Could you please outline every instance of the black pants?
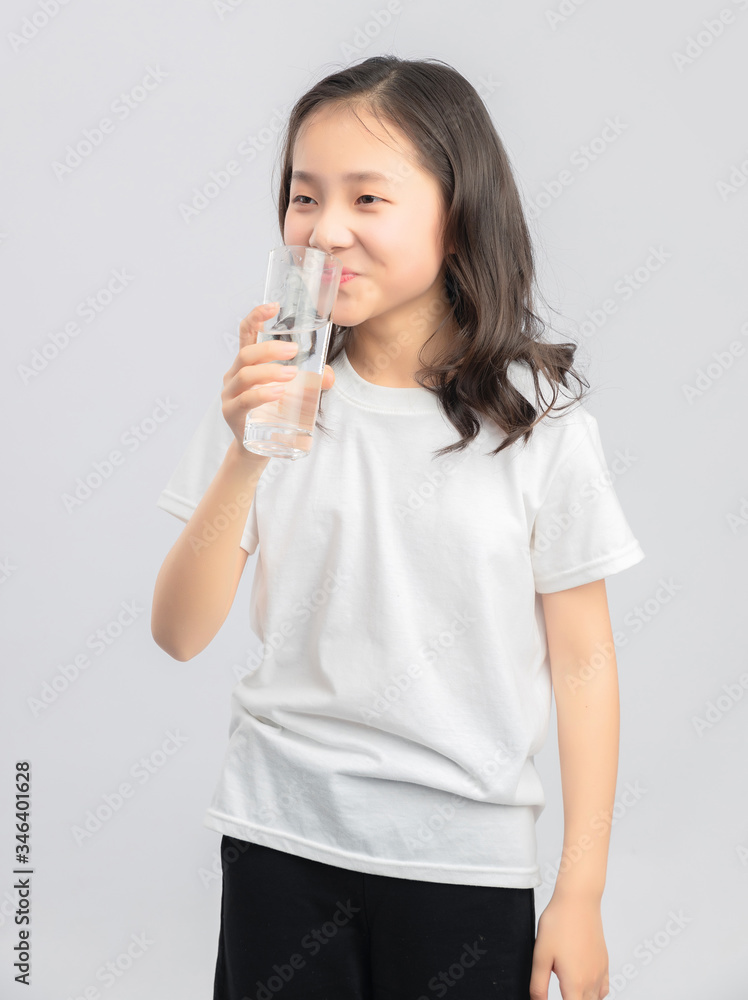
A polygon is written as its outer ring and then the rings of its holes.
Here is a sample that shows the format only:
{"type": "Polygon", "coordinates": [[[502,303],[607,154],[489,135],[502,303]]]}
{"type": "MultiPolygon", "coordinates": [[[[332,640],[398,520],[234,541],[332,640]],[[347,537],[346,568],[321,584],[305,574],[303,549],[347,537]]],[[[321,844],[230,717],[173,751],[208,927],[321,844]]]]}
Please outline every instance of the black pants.
{"type": "Polygon", "coordinates": [[[223,875],[220,930],[213,1000],[489,1000],[528,1000],[535,934],[534,889],[445,884],[368,874],[336,867],[223,835],[221,845],[223,875]]]}

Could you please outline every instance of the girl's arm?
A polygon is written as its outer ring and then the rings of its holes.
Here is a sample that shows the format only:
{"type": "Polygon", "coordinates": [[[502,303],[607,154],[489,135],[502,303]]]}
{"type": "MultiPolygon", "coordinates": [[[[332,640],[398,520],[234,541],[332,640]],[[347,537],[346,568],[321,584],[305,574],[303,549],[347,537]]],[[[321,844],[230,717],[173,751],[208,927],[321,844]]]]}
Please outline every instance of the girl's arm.
{"type": "Polygon", "coordinates": [[[619,741],[619,700],[617,666],[605,584],[603,579],[564,591],[542,595],[556,708],[564,813],[564,836],[561,868],[557,877],[555,892],[582,893],[600,902],[605,885],[611,821],[617,777],[619,741]]]}
{"type": "Polygon", "coordinates": [[[533,996],[546,996],[551,969],[557,973],[564,997],[581,995],[604,996],[608,993],[608,957],[603,936],[600,909],[605,880],[618,765],[619,733],[619,699],[616,657],[604,579],[562,591],[542,595],[557,717],[564,814],[564,832],[562,858],[552,899],[540,918],[533,962],[533,996]]]}
{"type": "Polygon", "coordinates": [[[154,641],[175,659],[185,662],[199,653],[213,640],[230,610],[248,554],[240,545],[250,507],[261,475],[270,458],[249,453],[234,439],[231,443],[222,464],[176,542],[165,558],[156,580],[152,607],[151,628],[154,641]],[[227,520],[226,510],[237,511],[236,516],[227,520]]]}

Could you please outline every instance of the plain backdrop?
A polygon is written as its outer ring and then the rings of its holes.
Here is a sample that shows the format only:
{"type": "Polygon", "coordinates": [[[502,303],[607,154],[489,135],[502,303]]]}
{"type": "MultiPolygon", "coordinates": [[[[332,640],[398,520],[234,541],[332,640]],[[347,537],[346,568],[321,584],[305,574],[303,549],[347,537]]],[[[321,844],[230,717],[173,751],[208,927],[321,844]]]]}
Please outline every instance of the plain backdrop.
{"type": "MultiPolygon", "coordinates": [[[[621,688],[621,755],[603,912],[613,997],[745,997],[745,897],[748,890],[746,590],[748,475],[746,468],[748,148],[745,114],[748,1],[506,2],[281,2],[27,0],[2,6],[0,218],[2,461],[0,560],[2,643],[0,822],[0,996],[37,999],[204,1000],[211,998],[220,904],[219,835],[201,825],[227,747],[230,691],[259,642],[249,628],[248,604],[256,554],[250,558],[229,618],[207,650],[188,663],[172,660],[151,639],[150,610],[156,574],[183,526],[155,503],[237,352],[239,320],[261,302],[268,250],[281,243],[274,198],[280,131],[294,102],[318,79],[374,53],[445,60],[480,91],[508,150],[532,222],[540,284],[556,330],[579,343],[577,358],[595,390],[587,406],[598,422],[620,502],[647,559],[607,582],[621,688]],[[31,987],[17,985],[15,761],[31,762],[31,987]],[[225,187],[209,187],[231,160],[238,166],[225,187]]],[[[550,898],[562,844],[563,818],[554,709],[548,740],[537,760],[548,800],[537,827],[543,885],[535,890],[538,916],[550,898]]]]}

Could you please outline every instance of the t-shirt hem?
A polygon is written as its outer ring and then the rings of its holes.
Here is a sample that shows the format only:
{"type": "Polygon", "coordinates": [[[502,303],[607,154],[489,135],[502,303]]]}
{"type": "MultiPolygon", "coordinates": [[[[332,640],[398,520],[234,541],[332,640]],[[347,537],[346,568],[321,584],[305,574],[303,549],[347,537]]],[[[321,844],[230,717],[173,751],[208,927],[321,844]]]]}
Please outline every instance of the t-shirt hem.
{"type": "Polygon", "coordinates": [[[434,866],[412,862],[397,862],[348,853],[292,836],[285,835],[231,817],[212,809],[208,809],[203,822],[206,827],[220,833],[325,864],[370,874],[419,881],[512,888],[536,888],[542,885],[538,867],[504,869],[467,866],[434,866]]]}
{"type": "Polygon", "coordinates": [[[646,557],[637,539],[633,540],[629,545],[615,553],[606,555],[585,564],[541,580],[536,580],[535,588],[537,593],[551,593],[571,588],[609,576],[637,564],[646,557]]]}

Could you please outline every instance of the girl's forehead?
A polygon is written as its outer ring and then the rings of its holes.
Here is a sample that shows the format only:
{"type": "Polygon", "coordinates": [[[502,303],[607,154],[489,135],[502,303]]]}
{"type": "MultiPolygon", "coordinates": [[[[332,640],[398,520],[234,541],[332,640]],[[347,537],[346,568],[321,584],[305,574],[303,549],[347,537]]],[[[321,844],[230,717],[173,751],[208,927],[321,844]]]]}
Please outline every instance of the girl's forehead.
{"type": "Polygon", "coordinates": [[[295,158],[300,147],[328,146],[330,142],[328,137],[331,132],[335,133],[336,146],[335,153],[344,153],[347,147],[364,147],[378,158],[386,157],[400,159],[413,158],[416,150],[409,138],[393,123],[382,121],[368,112],[360,110],[355,114],[349,109],[323,109],[311,113],[301,124],[295,138],[293,153],[295,158]]]}
{"type": "Polygon", "coordinates": [[[291,164],[291,180],[301,183],[342,184],[373,183],[394,186],[414,177],[421,169],[415,157],[384,148],[380,155],[372,155],[370,150],[352,149],[345,151],[336,148],[333,155],[326,147],[318,157],[314,149],[302,149],[294,149],[291,164]]]}

